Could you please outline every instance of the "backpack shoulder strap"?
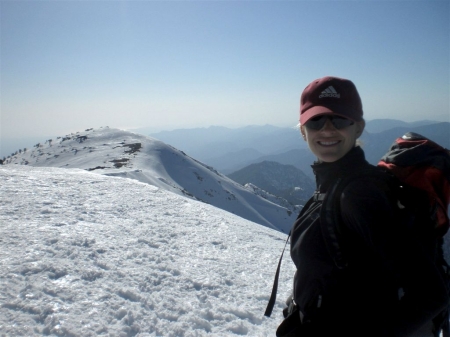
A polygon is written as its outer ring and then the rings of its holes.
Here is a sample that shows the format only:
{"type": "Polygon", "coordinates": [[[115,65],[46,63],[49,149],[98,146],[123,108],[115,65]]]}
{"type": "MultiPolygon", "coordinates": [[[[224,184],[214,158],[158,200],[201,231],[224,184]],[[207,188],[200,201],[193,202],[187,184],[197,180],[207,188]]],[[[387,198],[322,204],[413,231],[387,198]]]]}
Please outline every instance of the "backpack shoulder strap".
{"type": "Polygon", "coordinates": [[[368,166],[353,175],[338,179],[335,183],[324,196],[320,216],[321,231],[328,251],[335,264],[338,269],[343,269],[347,267],[348,261],[341,247],[340,232],[342,221],[340,203],[341,197],[343,192],[350,182],[354,181],[360,177],[369,176],[377,177],[384,180],[388,181],[389,179],[388,175],[375,166],[368,166]]]}
{"type": "MultiPolygon", "coordinates": [[[[269,301],[264,314],[266,317],[270,317],[271,314],[276,300],[277,291],[278,287],[278,283],[281,266],[283,255],[290,238],[291,233],[290,231],[287,238],[279,260],[274,280],[271,295],[269,301]]],[[[301,217],[304,212],[305,211],[306,211],[313,202],[319,200],[320,195],[316,192],[313,197],[309,199],[300,212],[297,218],[297,219],[301,217]]]]}
{"type": "Polygon", "coordinates": [[[338,269],[342,269],[347,267],[347,259],[345,258],[341,248],[339,237],[339,229],[341,222],[340,201],[340,197],[348,182],[344,179],[339,179],[325,195],[320,214],[320,220],[321,230],[328,253],[333,260],[338,269]]]}

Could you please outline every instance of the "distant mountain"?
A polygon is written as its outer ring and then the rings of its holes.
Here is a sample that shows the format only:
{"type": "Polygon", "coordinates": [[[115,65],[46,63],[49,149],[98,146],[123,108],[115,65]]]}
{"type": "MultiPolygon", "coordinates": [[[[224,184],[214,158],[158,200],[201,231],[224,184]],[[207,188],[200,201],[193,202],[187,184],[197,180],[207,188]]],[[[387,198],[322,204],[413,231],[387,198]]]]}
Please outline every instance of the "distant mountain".
{"type": "Polygon", "coordinates": [[[240,168],[247,163],[250,164],[254,160],[264,157],[264,154],[252,148],[248,148],[233,152],[228,152],[227,154],[214,158],[207,159],[208,161],[208,165],[215,167],[220,167],[221,173],[230,173],[236,171],[236,167],[240,168]]]}
{"type": "Polygon", "coordinates": [[[392,129],[400,127],[411,128],[427,125],[439,123],[435,121],[425,120],[414,122],[405,122],[400,120],[390,119],[376,119],[374,120],[366,121],[366,125],[365,130],[371,133],[378,133],[392,129]]]}
{"type": "Polygon", "coordinates": [[[243,185],[250,183],[257,186],[262,189],[287,200],[293,204],[303,205],[311,196],[315,189],[314,182],[299,169],[291,165],[283,165],[277,162],[263,161],[263,162],[252,164],[227,176],[243,185]]]}
{"type": "Polygon", "coordinates": [[[270,161],[279,163],[285,165],[291,165],[302,171],[306,176],[313,180],[315,179],[311,166],[316,159],[316,158],[309,149],[295,149],[277,154],[268,155],[256,158],[243,161],[237,165],[230,169],[221,169],[221,172],[228,175],[241,169],[249,165],[259,163],[265,161],[270,161]]]}
{"type": "Polygon", "coordinates": [[[246,188],[208,166],[192,158],[181,151],[158,140],[118,129],[101,128],[87,130],[55,139],[36,144],[25,151],[20,150],[14,155],[7,158],[3,165],[12,165],[17,164],[46,167],[80,168],[85,170],[107,175],[135,179],[184,196],[202,201],[240,216],[246,219],[283,232],[288,232],[298,212],[299,208],[291,206],[287,209],[285,201],[282,205],[273,203],[280,199],[264,197],[259,194],[255,194],[252,188],[246,188]]]}
{"type": "Polygon", "coordinates": [[[222,127],[214,126],[207,128],[185,129],[181,129],[150,134],[150,136],[160,140],[177,148],[185,152],[189,155],[203,162],[210,163],[223,156],[232,157],[234,153],[247,149],[252,149],[264,155],[283,152],[296,148],[305,148],[307,147],[301,139],[299,130],[295,128],[284,128],[267,125],[263,126],[249,126],[241,128],[233,129],[222,127]]]}
{"type": "Polygon", "coordinates": [[[366,158],[370,163],[374,164],[378,163],[379,159],[385,154],[396,138],[400,137],[410,131],[420,134],[436,142],[446,148],[450,148],[450,123],[446,122],[439,123],[431,124],[417,127],[399,127],[378,133],[374,133],[374,134],[366,132],[362,135],[361,140],[363,143],[363,148],[366,154],[366,158]]]}

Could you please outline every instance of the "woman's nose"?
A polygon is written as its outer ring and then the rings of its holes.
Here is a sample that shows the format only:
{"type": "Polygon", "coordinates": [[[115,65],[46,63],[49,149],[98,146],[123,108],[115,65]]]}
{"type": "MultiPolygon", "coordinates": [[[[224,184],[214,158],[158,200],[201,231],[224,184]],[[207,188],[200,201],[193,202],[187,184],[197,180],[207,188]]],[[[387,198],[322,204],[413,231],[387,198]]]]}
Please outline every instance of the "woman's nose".
{"type": "Polygon", "coordinates": [[[327,131],[332,132],[336,131],[336,129],[329,118],[328,117],[324,125],[320,131],[327,131]]]}

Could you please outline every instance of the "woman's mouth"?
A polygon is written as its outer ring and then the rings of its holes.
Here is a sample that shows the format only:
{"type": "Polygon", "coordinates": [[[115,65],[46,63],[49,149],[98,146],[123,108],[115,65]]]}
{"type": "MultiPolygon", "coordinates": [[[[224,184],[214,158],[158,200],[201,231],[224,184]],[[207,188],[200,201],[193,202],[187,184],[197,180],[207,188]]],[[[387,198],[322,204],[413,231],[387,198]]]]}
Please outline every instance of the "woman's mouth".
{"type": "Polygon", "coordinates": [[[318,141],[318,143],[319,145],[328,147],[329,146],[333,146],[339,143],[341,141],[318,141]]]}

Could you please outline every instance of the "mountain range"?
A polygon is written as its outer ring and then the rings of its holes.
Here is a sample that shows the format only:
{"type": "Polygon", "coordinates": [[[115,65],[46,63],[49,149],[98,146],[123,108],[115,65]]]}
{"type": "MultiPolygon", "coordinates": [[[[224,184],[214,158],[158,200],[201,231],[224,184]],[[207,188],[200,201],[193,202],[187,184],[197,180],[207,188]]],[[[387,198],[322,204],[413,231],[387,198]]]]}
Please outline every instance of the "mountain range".
{"type": "Polygon", "coordinates": [[[310,178],[305,175],[302,171],[292,165],[285,165],[271,161],[264,161],[259,163],[255,163],[248,166],[228,175],[231,179],[244,185],[248,184],[252,184],[266,191],[283,198],[295,205],[304,205],[311,196],[315,189],[315,185],[310,178]]]}
{"type": "Polygon", "coordinates": [[[133,179],[191,198],[202,201],[240,216],[246,219],[285,233],[289,232],[291,226],[300,208],[292,205],[281,198],[251,186],[242,186],[211,167],[202,163],[179,150],[156,139],[127,131],[105,127],[107,128],[90,129],[38,143],[31,148],[18,151],[4,161],[4,165],[13,165],[17,164],[44,167],[78,168],[92,172],[106,175],[133,179]]]}
{"type": "MultiPolygon", "coordinates": [[[[230,174],[252,164],[267,161],[272,161],[287,165],[292,165],[299,169],[314,181],[314,176],[310,166],[314,162],[315,158],[301,137],[298,127],[284,128],[267,125],[265,126],[252,126],[236,129],[230,129],[223,127],[217,127],[173,130],[150,134],[150,135],[184,151],[195,158],[213,167],[224,174],[230,174]]],[[[419,121],[412,123],[389,119],[366,121],[366,128],[360,139],[368,161],[375,165],[388,149],[395,139],[410,131],[418,133],[430,138],[446,148],[450,148],[450,122],[419,121]]]]}

